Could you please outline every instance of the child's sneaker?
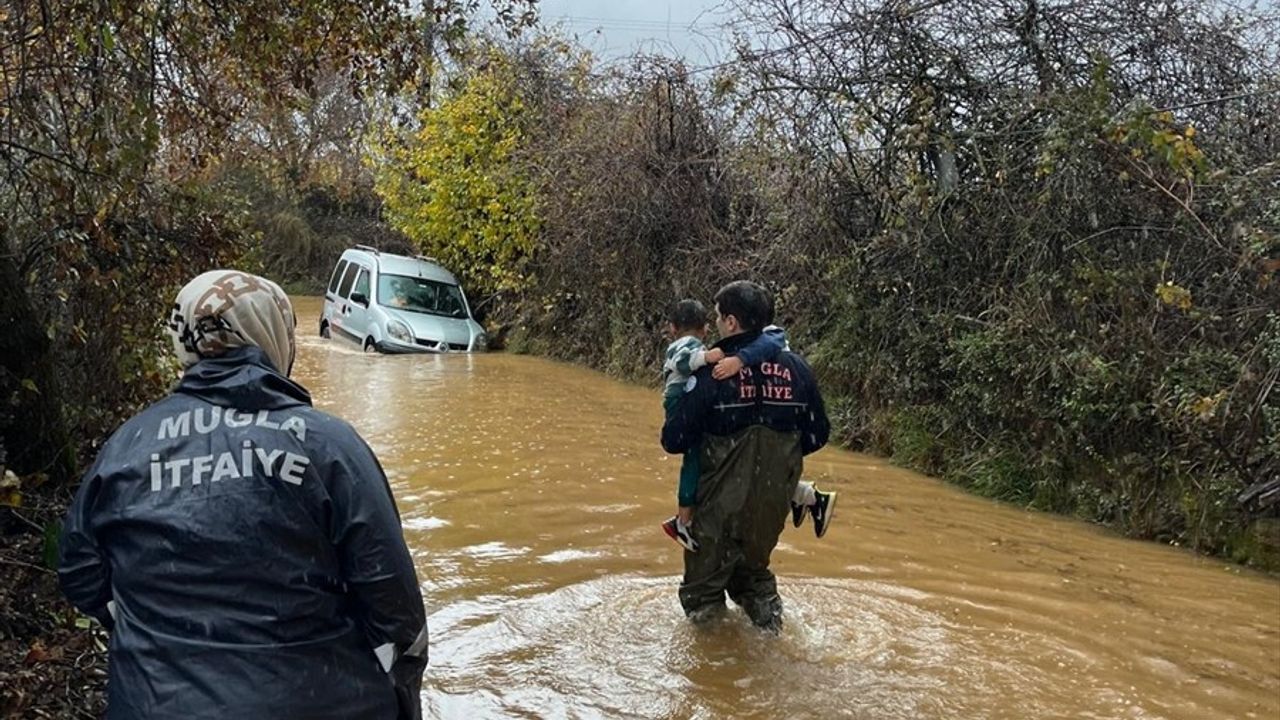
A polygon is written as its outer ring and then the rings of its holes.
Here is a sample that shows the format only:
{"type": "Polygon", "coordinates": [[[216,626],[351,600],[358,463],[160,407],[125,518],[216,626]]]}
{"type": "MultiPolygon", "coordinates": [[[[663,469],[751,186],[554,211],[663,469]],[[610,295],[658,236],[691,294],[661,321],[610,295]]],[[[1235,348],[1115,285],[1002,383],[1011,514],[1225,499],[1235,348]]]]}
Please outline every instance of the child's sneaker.
{"type": "Polygon", "coordinates": [[[791,509],[794,527],[800,527],[803,522],[808,507],[804,505],[798,505],[792,502],[791,509]]]}
{"type": "Polygon", "coordinates": [[[691,552],[697,552],[698,548],[698,544],[691,535],[687,526],[679,522],[678,517],[674,516],[662,524],[662,528],[666,534],[681,545],[687,550],[691,552]]]}
{"type": "Polygon", "coordinates": [[[813,516],[815,535],[819,538],[824,536],[834,513],[834,509],[838,493],[834,492],[825,493],[815,490],[815,504],[810,508],[813,516]]]}

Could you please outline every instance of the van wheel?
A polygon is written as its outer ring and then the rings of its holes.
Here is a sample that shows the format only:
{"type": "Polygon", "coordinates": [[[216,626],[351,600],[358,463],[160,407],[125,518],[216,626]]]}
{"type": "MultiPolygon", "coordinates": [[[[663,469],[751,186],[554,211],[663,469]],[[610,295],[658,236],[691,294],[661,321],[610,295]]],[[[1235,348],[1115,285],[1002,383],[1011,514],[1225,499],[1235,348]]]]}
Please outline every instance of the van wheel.
{"type": "Polygon", "coordinates": [[[377,351],[376,346],[372,337],[368,337],[364,343],[363,348],[366,353],[373,353],[377,351]]]}
{"type": "Polygon", "coordinates": [[[327,339],[331,338],[331,333],[329,325],[327,322],[322,321],[320,324],[319,333],[320,337],[327,339]]]}

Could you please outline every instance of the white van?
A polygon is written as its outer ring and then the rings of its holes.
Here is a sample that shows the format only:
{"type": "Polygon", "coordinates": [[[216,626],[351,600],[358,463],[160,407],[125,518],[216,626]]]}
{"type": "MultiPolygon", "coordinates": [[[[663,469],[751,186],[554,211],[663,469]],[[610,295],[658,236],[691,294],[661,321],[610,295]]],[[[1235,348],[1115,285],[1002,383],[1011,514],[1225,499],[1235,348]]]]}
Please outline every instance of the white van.
{"type": "Polygon", "coordinates": [[[322,337],[343,337],[356,343],[365,350],[389,353],[487,351],[488,339],[481,326],[473,318],[466,298],[455,277],[432,259],[420,256],[412,257],[383,253],[369,246],[359,245],[342,253],[329,282],[319,328],[322,337]]]}

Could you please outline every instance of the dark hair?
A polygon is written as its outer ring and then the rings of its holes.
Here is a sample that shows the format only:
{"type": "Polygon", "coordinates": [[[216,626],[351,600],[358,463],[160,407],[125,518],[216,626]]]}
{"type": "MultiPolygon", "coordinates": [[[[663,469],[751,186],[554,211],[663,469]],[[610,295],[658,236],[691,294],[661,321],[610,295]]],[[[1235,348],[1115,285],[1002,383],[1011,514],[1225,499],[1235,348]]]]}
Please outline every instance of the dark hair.
{"type": "Polygon", "coordinates": [[[773,304],[771,296],[764,287],[749,281],[735,281],[721,288],[714,299],[721,316],[734,316],[744,332],[758,332],[773,318],[773,304]]]}
{"type": "Polygon", "coordinates": [[[708,321],[708,312],[705,306],[697,300],[691,299],[686,299],[674,304],[668,316],[668,320],[678,331],[697,330],[705,327],[708,321]]]}

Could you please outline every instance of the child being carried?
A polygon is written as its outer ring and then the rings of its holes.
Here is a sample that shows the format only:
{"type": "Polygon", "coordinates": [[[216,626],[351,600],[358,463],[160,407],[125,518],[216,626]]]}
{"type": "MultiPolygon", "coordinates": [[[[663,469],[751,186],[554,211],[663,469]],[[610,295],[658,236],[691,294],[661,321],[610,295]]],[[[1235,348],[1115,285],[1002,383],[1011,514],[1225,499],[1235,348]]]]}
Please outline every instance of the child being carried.
{"type": "MultiPolygon", "coordinates": [[[[663,405],[665,413],[670,416],[682,395],[691,376],[704,365],[714,365],[713,378],[723,380],[735,375],[743,368],[775,360],[781,352],[789,350],[784,330],[774,324],[766,327],[760,336],[728,357],[718,348],[706,349],[705,340],[708,329],[708,312],[701,302],[689,299],[678,302],[668,317],[668,332],[674,339],[667,347],[663,366],[664,380],[663,405]]],[[[677,493],[678,514],[661,524],[664,532],[690,552],[697,552],[698,546],[691,532],[693,510],[700,473],[699,448],[693,448],[683,454],[677,493]]],[[[837,492],[820,492],[813,483],[801,480],[791,500],[793,525],[797,527],[801,525],[806,514],[813,515],[815,536],[823,537],[833,514],[837,492]]]]}

